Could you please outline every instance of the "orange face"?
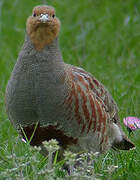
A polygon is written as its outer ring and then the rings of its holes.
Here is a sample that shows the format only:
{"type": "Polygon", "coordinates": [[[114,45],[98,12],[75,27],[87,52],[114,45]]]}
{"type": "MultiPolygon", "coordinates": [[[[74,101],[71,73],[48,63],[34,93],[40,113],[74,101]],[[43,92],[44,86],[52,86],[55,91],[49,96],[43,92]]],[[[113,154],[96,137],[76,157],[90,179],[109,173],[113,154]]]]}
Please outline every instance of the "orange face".
{"type": "Polygon", "coordinates": [[[44,48],[45,44],[46,45],[52,44],[50,43],[57,37],[60,30],[60,23],[59,19],[55,16],[55,11],[53,7],[42,5],[44,6],[36,6],[33,10],[33,14],[27,20],[27,32],[36,49],[40,50],[40,49],[44,48]]]}

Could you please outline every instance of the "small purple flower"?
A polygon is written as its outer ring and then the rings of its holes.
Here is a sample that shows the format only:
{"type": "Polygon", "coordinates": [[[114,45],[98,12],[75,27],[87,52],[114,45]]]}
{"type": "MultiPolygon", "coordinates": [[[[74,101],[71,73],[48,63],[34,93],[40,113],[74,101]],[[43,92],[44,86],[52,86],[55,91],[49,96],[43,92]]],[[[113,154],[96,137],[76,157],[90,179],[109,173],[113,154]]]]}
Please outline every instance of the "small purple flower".
{"type": "Polygon", "coordinates": [[[132,116],[128,117],[127,117],[123,119],[123,122],[128,129],[132,131],[135,131],[136,129],[140,129],[140,118],[134,117],[130,117],[132,116]]]}

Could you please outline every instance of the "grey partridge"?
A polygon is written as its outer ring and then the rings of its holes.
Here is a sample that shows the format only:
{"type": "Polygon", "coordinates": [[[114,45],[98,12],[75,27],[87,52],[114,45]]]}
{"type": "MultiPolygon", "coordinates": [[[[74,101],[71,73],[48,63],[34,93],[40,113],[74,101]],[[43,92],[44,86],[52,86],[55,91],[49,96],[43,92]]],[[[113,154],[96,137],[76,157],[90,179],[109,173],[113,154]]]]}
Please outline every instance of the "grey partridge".
{"type": "Polygon", "coordinates": [[[56,139],[59,143],[60,147],[64,149],[68,149],[74,152],[87,151],[100,152],[104,152],[112,148],[116,148],[124,150],[128,150],[134,147],[134,145],[125,135],[121,128],[118,113],[118,109],[116,104],[111,96],[104,86],[92,75],[81,68],[66,64],[64,62],[59,48],[58,37],[60,29],[60,22],[56,15],[53,7],[44,5],[40,6],[36,6],[33,10],[33,14],[27,20],[25,41],[20,53],[17,61],[12,73],[6,89],[5,101],[6,103],[6,109],[10,120],[19,133],[22,134],[25,140],[25,133],[28,139],[31,139],[34,129],[35,131],[30,143],[32,145],[41,146],[43,141],[52,139],[56,139]],[[24,132],[21,130],[21,126],[24,132]]]}

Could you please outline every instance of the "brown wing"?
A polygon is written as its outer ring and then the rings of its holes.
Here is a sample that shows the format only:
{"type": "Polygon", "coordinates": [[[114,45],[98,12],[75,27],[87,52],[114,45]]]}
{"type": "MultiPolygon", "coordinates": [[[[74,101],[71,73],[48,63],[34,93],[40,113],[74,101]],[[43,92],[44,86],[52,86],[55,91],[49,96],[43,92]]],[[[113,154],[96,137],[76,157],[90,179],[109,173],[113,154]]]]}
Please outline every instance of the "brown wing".
{"type": "Polygon", "coordinates": [[[111,117],[112,118],[110,114],[112,114],[113,110],[111,109],[109,114],[109,111],[109,106],[107,102],[109,98],[109,94],[105,88],[93,77],[88,73],[81,68],[78,68],[70,65],[66,65],[67,72],[70,72],[68,73],[70,84],[70,92],[68,96],[65,101],[65,105],[66,103],[68,108],[69,113],[69,117],[73,119],[76,119],[79,125],[79,129],[77,131],[81,134],[87,134],[90,132],[98,133],[98,138],[100,135],[100,141],[99,139],[100,144],[104,144],[107,142],[108,138],[108,129],[111,117]],[[106,94],[108,95],[106,98],[106,94]]]}
{"type": "Polygon", "coordinates": [[[83,69],[78,67],[72,66],[71,65],[72,71],[75,77],[77,76],[79,80],[83,81],[84,83],[85,81],[85,85],[89,87],[94,93],[94,94],[99,101],[102,101],[107,112],[110,114],[111,120],[115,121],[114,122],[119,124],[120,122],[118,114],[118,108],[115,102],[110,94],[107,90],[94,76],[87,72],[83,69]]]}
{"type": "MultiPolygon", "coordinates": [[[[69,73],[68,73],[70,77],[69,79],[71,86],[71,90],[66,103],[74,108],[70,112],[72,117],[75,113],[74,118],[75,116],[77,121],[80,126],[81,134],[84,133],[88,134],[88,133],[92,131],[93,132],[98,133],[97,138],[100,137],[99,138],[99,143],[102,150],[101,151],[106,149],[106,147],[111,143],[107,140],[112,139],[113,147],[117,147],[118,149],[122,149],[126,150],[130,149],[134,147],[134,144],[129,140],[128,139],[122,131],[120,125],[120,120],[118,114],[118,109],[116,104],[112,97],[103,85],[94,77],[89,73],[84,70],[84,69],[70,65],[66,65],[66,67],[69,73]],[[117,127],[113,124],[115,124],[119,126],[119,131],[122,135],[122,140],[119,142],[115,141],[117,140],[117,136],[116,133],[113,138],[108,136],[113,136],[112,134],[117,132],[116,131],[111,134],[110,130],[111,126],[111,125],[117,127]]],[[[93,138],[96,138],[94,135],[93,138]]]]}

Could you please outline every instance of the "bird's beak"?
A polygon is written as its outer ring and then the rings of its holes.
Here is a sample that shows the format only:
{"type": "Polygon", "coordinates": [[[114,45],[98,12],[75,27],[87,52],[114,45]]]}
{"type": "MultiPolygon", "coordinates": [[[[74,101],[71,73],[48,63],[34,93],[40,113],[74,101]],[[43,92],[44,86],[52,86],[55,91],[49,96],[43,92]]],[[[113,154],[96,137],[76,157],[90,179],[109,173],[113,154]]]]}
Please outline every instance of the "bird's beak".
{"type": "Polygon", "coordinates": [[[39,20],[44,23],[46,23],[47,22],[49,18],[48,19],[48,14],[41,14],[39,20]]]}

